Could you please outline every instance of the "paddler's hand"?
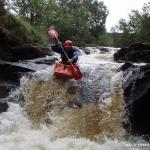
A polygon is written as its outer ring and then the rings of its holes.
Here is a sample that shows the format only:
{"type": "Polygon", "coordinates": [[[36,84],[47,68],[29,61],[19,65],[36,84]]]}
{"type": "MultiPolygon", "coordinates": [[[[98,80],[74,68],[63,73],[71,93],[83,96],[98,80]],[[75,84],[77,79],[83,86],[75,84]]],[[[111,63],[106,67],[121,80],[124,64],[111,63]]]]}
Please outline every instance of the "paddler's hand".
{"type": "Polygon", "coordinates": [[[73,61],[73,59],[70,59],[67,61],[72,63],[73,61]]]}

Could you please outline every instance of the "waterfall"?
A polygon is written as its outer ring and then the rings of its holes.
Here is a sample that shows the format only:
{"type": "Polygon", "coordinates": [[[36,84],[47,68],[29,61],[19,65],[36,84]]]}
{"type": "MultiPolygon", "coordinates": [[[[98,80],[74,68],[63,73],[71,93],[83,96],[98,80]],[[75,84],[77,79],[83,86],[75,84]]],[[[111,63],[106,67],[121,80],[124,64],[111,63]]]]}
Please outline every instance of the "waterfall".
{"type": "MultiPolygon", "coordinates": [[[[138,145],[140,138],[137,138],[133,145],[132,141],[127,138],[128,135],[123,127],[122,122],[124,119],[124,105],[122,84],[123,78],[123,73],[117,71],[121,64],[113,62],[112,53],[106,54],[95,54],[80,56],[80,65],[83,77],[80,81],[72,80],[62,80],[54,77],[53,72],[54,66],[50,66],[45,69],[35,73],[31,79],[25,76],[20,80],[21,85],[18,93],[22,93],[24,99],[24,103],[22,107],[16,103],[9,102],[9,110],[0,114],[0,149],[5,150],[80,150],[78,149],[86,150],[116,150],[139,149],[138,145]]],[[[17,95],[14,94],[14,100],[17,95]]]]}

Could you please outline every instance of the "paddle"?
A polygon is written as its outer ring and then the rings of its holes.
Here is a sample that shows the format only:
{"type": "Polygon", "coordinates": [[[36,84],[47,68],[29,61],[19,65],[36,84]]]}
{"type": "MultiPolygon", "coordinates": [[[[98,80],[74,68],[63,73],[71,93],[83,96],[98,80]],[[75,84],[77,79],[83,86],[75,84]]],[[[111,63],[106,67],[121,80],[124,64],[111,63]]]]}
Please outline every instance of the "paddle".
{"type": "Polygon", "coordinates": [[[59,39],[58,38],[58,33],[53,29],[55,28],[50,28],[48,32],[49,35],[54,39],[56,39],[61,48],[68,60],[68,61],[70,64],[72,68],[72,72],[75,79],[77,80],[81,78],[81,72],[79,75],[78,69],[75,68],[75,67],[70,60],[66,52],[63,47],[60,43],[59,39]]]}

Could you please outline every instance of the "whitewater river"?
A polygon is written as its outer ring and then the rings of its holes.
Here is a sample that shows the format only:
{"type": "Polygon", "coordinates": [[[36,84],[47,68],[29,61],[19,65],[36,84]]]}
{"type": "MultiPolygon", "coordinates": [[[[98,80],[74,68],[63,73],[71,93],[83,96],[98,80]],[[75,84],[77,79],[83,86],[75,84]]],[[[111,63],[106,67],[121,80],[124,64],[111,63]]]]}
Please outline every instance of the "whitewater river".
{"type": "Polygon", "coordinates": [[[143,140],[142,137],[135,137],[126,132],[121,123],[126,121],[124,108],[125,106],[123,98],[123,91],[122,87],[123,73],[117,69],[123,64],[119,64],[113,61],[113,54],[114,50],[110,48],[110,52],[103,54],[96,52],[90,55],[81,55],[79,62],[83,76],[80,81],[70,80],[61,80],[54,77],[53,72],[54,66],[51,66],[34,74],[32,78],[25,76],[20,79],[20,87],[14,91],[11,92],[9,96],[13,97],[17,101],[23,101],[23,108],[17,103],[13,103],[9,102],[9,107],[8,111],[0,114],[0,150],[131,150],[149,150],[150,145],[143,140]],[[22,93],[24,98],[20,97],[20,93],[22,93]]]}

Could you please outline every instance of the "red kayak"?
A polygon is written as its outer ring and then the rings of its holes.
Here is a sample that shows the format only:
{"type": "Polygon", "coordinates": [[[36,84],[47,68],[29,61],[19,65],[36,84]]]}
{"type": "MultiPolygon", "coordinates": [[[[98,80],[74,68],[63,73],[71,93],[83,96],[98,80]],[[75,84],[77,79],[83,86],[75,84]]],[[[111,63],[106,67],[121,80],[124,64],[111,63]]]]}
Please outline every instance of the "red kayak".
{"type": "Polygon", "coordinates": [[[76,81],[77,80],[81,79],[82,75],[80,71],[79,66],[77,64],[73,65],[65,65],[61,63],[57,63],[54,69],[54,74],[57,78],[58,77],[69,79],[73,79],[73,77],[76,81]]]}

